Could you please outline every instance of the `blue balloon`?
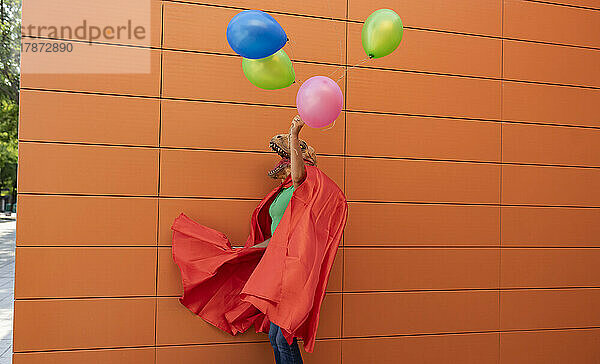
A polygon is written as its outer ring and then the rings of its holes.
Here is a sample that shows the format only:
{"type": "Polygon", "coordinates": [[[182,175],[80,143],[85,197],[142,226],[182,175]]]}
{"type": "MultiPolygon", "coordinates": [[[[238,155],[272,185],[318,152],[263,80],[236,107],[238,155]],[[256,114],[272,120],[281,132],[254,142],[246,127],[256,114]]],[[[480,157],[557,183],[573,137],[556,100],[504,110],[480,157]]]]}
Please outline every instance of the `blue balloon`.
{"type": "Polygon", "coordinates": [[[285,32],[278,22],[271,15],[259,10],[245,10],[233,17],[228,24],[226,33],[228,42],[232,49],[238,54],[245,58],[252,59],[258,59],[267,57],[273,54],[283,47],[287,41],[287,37],[285,32]]]}

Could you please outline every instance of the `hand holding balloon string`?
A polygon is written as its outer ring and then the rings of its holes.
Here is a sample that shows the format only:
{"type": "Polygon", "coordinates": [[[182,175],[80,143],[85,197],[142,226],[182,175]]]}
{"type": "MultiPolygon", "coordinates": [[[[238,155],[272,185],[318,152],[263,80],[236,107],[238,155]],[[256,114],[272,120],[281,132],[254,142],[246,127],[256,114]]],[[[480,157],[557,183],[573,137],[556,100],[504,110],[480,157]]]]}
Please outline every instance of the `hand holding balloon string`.
{"type": "Polygon", "coordinates": [[[292,120],[292,124],[291,124],[289,133],[288,134],[288,143],[290,150],[294,151],[296,155],[302,158],[302,156],[296,148],[292,148],[292,138],[296,138],[296,140],[299,136],[300,131],[304,125],[305,124],[301,117],[297,114],[292,120]]]}
{"type": "Polygon", "coordinates": [[[297,137],[299,136],[299,133],[305,123],[304,122],[299,115],[296,115],[293,119],[291,124],[290,129],[289,135],[297,137]]]}

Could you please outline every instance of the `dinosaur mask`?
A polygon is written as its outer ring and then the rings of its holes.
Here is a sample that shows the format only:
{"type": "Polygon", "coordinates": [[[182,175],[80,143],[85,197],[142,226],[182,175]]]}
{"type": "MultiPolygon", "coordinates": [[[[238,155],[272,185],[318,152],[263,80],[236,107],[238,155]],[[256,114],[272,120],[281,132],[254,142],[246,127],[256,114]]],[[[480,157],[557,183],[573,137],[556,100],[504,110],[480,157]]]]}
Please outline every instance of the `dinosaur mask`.
{"type": "MultiPolygon", "coordinates": [[[[286,179],[290,171],[290,151],[288,139],[288,134],[277,134],[269,141],[269,147],[278,154],[281,158],[274,168],[267,173],[272,179],[286,179]]],[[[300,149],[302,152],[302,157],[305,162],[310,165],[316,165],[316,154],[314,148],[308,145],[304,140],[300,139],[299,141],[300,149]]]]}

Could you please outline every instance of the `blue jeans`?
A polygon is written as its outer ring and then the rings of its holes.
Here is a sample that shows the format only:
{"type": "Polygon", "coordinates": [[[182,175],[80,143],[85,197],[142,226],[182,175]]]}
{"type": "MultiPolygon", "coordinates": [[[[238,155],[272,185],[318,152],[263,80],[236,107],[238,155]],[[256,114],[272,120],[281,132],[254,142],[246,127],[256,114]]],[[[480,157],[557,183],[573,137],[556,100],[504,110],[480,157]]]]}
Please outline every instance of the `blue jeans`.
{"type": "Polygon", "coordinates": [[[303,363],[297,340],[297,338],[293,338],[292,346],[288,344],[279,327],[273,323],[271,323],[269,331],[269,339],[274,351],[275,361],[276,364],[301,364],[303,363]]]}

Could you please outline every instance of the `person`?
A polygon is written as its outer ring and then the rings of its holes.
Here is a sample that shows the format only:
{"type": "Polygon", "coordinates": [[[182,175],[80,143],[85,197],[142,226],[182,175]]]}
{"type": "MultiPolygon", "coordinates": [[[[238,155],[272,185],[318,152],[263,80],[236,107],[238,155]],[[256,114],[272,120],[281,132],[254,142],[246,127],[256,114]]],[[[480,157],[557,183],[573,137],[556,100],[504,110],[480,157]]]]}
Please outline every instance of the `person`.
{"type": "Polygon", "coordinates": [[[317,167],[315,150],[298,136],[305,123],[297,114],[293,119],[288,133],[275,135],[269,142],[269,147],[281,157],[272,169],[267,172],[268,176],[279,181],[279,185],[262,199],[252,214],[248,239],[243,247],[233,247],[225,234],[197,222],[182,213],[173,221],[172,256],[181,273],[183,292],[180,303],[212,325],[232,335],[244,332],[253,325],[257,332],[268,333],[276,364],[294,364],[303,363],[297,340],[302,338],[305,352],[311,353],[314,349],[320,311],[327,283],[347,219],[347,202],[343,191],[317,167]]]}
{"type": "MultiPolygon", "coordinates": [[[[289,134],[279,134],[272,138],[270,145],[282,158],[276,166],[267,173],[271,178],[276,179],[282,184],[291,174],[292,185],[281,190],[269,208],[269,214],[272,220],[271,229],[271,234],[273,234],[284,213],[294,191],[306,178],[305,161],[311,165],[316,165],[316,156],[313,148],[307,145],[305,141],[299,139],[299,133],[304,125],[304,123],[298,114],[293,118],[289,134]],[[283,141],[287,137],[287,144],[283,141]],[[277,144],[282,142],[282,146],[277,144]],[[289,148],[289,153],[285,150],[289,148]]],[[[252,246],[256,248],[267,247],[270,238],[263,242],[252,246]]]]}
{"type": "MultiPolygon", "coordinates": [[[[275,136],[271,146],[283,158],[273,169],[268,172],[269,176],[283,183],[291,173],[292,185],[281,190],[276,196],[269,208],[269,214],[271,218],[271,234],[273,234],[282,218],[291,198],[293,191],[306,179],[305,160],[303,155],[306,155],[307,161],[312,165],[316,165],[316,159],[312,147],[308,147],[307,144],[299,139],[299,134],[304,124],[300,116],[296,115],[293,119],[287,138],[287,144],[289,151],[289,156],[284,147],[279,146],[275,143],[281,143],[285,144],[283,140],[286,136],[282,134],[275,136]]],[[[269,339],[274,351],[275,364],[299,364],[303,363],[297,340],[294,336],[291,346],[288,344],[279,326],[271,322],[269,330],[269,339]]],[[[269,238],[263,242],[253,246],[257,248],[268,247],[269,238]]]]}

